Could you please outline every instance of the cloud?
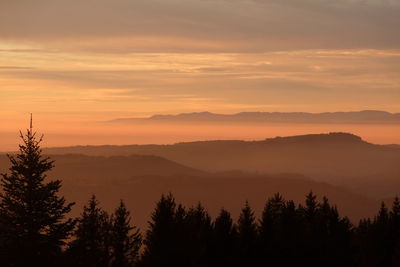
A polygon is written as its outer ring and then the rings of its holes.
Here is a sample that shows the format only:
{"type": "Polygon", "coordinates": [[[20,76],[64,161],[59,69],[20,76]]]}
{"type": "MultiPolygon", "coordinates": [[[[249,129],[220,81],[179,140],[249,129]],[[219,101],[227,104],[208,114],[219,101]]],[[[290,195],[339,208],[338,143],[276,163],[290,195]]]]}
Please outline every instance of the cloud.
{"type": "Polygon", "coordinates": [[[87,51],[110,52],[213,52],[230,51],[235,52],[312,49],[373,48],[377,49],[400,48],[400,36],[397,31],[400,26],[400,5],[398,0],[340,0],[336,1],[324,0],[234,0],[230,1],[218,0],[113,0],[80,1],[76,0],[21,0],[17,1],[3,0],[0,3],[0,41],[24,41],[43,44],[50,48],[59,47],[63,49],[82,49],[87,51]]]}
{"type": "Polygon", "coordinates": [[[0,71],[3,70],[24,70],[33,69],[32,67],[18,66],[0,66],[0,71]]]}

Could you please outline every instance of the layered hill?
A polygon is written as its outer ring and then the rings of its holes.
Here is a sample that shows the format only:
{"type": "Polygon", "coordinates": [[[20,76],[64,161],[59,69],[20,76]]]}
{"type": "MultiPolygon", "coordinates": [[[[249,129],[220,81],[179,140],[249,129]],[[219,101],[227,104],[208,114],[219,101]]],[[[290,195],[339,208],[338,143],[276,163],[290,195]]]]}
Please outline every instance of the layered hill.
{"type": "Polygon", "coordinates": [[[285,137],[279,137],[258,141],[207,141],[180,143],[169,145],[140,145],[118,146],[95,146],[56,148],[46,149],[47,153],[55,154],[78,153],[89,155],[101,155],[105,156],[138,154],[159,156],[193,168],[214,172],[237,170],[269,174],[282,173],[299,173],[319,181],[347,187],[357,192],[377,198],[388,197],[399,194],[400,182],[400,148],[396,146],[377,145],[365,142],[360,137],[345,133],[332,133],[285,137]]]}
{"type": "MultiPolygon", "coordinates": [[[[160,157],[147,155],[113,156],[109,157],[99,156],[90,156],[78,154],[67,154],[65,155],[50,155],[51,159],[55,161],[55,167],[52,171],[51,175],[55,177],[59,177],[66,181],[70,180],[76,183],[92,184],[110,182],[112,183],[119,179],[123,179],[135,176],[171,176],[178,175],[199,176],[206,175],[206,172],[194,169],[160,157]]],[[[4,155],[0,155],[0,172],[5,172],[10,164],[8,158],[4,155]]]]}
{"type": "MultiPolygon", "coordinates": [[[[49,173],[49,177],[63,180],[62,193],[70,201],[74,201],[78,204],[73,210],[72,216],[78,216],[82,207],[92,194],[96,194],[100,200],[103,207],[110,211],[114,209],[120,199],[124,199],[134,215],[135,222],[144,228],[156,202],[162,194],[173,193],[179,202],[187,206],[196,205],[200,200],[214,217],[222,207],[233,212],[236,217],[247,199],[259,215],[267,199],[277,192],[281,193],[288,199],[292,199],[299,203],[303,202],[306,194],[311,190],[321,197],[326,196],[337,205],[343,215],[347,215],[355,222],[362,218],[374,215],[379,206],[379,201],[356,194],[343,188],[315,181],[301,175],[291,174],[259,175],[239,172],[209,173],[184,166],[156,156],[115,156],[109,157],[76,155],[71,154],[67,155],[54,155],[50,157],[55,160],[55,168],[49,173]]],[[[5,173],[9,163],[5,156],[0,156],[0,171],[5,173]]]]}

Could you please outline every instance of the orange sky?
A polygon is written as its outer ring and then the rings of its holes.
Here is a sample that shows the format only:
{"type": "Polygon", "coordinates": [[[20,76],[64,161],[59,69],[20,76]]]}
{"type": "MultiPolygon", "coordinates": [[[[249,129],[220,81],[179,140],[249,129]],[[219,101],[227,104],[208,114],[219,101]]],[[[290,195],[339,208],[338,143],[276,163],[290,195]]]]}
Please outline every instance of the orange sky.
{"type": "MultiPolygon", "coordinates": [[[[235,1],[165,0],[68,1],[60,0],[15,1],[3,0],[0,4],[0,132],[6,136],[25,126],[29,112],[34,113],[41,128],[48,132],[71,134],[78,143],[88,142],[85,138],[79,139],[79,129],[94,122],[123,117],[146,116],[154,114],[205,111],[228,113],[244,111],[294,111],[317,112],[374,109],[400,113],[400,37],[398,33],[400,5],[399,1],[357,0],[322,1],[318,0],[239,0],[235,1]]],[[[378,134],[373,131],[376,142],[396,142],[396,137],[388,138],[388,129],[378,134]]],[[[210,136],[205,133],[195,138],[221,138],[225,135],[215,129],[215,134],[210,136]]],[[[1,141],[0,151],[10,148],[12,141],[1,141]]],[[[247,138],[257,138],[264,135],[264,131],[254,131],[247,138]]],[[[99,140],[106,143],[116,141],[107,135],[109,139],[99,140]]],[[[151,140],[158,138],[166,141],[178,138],[155,137],[151,140]]],[[[84,127],[86,136],[93,131],[84,127]]],[[[283,129],[281,136],[291,132],[283,129]]],[[[125,135],[133,133],[127,129],[125,135]]]]}

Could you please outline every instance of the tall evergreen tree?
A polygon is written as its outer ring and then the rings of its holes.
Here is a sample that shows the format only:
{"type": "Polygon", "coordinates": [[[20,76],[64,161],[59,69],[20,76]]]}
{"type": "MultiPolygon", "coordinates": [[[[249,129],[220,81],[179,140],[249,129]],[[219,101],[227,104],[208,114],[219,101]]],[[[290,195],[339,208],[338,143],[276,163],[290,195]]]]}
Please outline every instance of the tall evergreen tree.
{"type": "MultiPolygon", "coordinates": [[[[155,209],[152,214],[148,229],[146,233],[146,238],[144,242],[145,246],[142,258],[141,265],[147,267],[170,266],[182,266],[177,263],[179,259],[180,253],[177,249],[180,239],[177,235],[177,226],[182,224],[176,222],[176,204],[173,196],[170,194],[166,196],[163,195],[157,204],[155,209]]],[[[182,212],[181,217],[184,218],[184,212],[182,212]]]]}
{"type": "Polygon", "coordinates": [[[286,202],[278,192],[274,197],[269,199],[266,204],[263,211],[259,229],[260,235],[260,248],[262,252],[260,255],[263,265],[272,265],[291,266],[293,262],[293,256],[296,256],[298,248],[298,227],[296,207],[292,201],[286,202]]]}
{"type": "Polygon", "coordinates": [[[270,254],[269,250],[273,248],[271,247],[274,242],[278,238],[276,235],[280,234],[276,231],[281,219],[285,204],[283,197],[278,193],[272,198],[268,199],[265,205],[260,222],[260,228],[259,226],[261,242],[264,248],[264,254],[270,254]]]}
{"type": "Polygon", "coordinates": [[[22,143],[19,147],[19,153],[14,156],[8,156],[11,163],[8,174],[2,174],[1,185],[3,191],[0,195],[0,216],[1,234],[0,238],[3,245],[1,249],[2,259],[2,266],[55,266],[54,263],[60,254],[63,246],[74,226],[74,220],[65,218],[66,214],[70,212],[73,203],[66,203],[64,197],[57,196],[61,186],[61,180],[46,181],[46,173],[54,167],[54,162],[42,155],[42,151],[40,147],[43,137],[37,138],[32,129],[32,120],[31,126],[25,135],[20,132],[22,143]]]}
{"type": "Polygon", "coordinates": [[[135,226],[130,226],[131,219],[130,214],[125,205],[122,199],[112,218],[111,239],[111,254],[112,258],[111,265],[113,267],[134,267],[138,260],[139,252],[142,240],[140,232],[135,226]]]}
{"type": "Polygon", "coordinates": [[[244,207],[242,210],[238,220],[238,258],[238,262],[239,266],[257,266],[258,256],[259,253],[257,244],[258,242],[258,236],[257,225],[255,220],[254,213],[250,206],[247,200],[244,207]]]}
{"type": "Polygon", "coordinates": [[[68,252],[68,255],[71,260],[70,266],[85,267],[108,267],[110,263],[111,233],[111,223],[108,214],[99,207],[99,203],[94,195],[93,195],[88,204],[84,206],[82,215],[78,220],[77,228],[75,231],[75,239],[70,244],[68,252]]]}
{"type": "Polygon", "coordinates": [[[281,266],[295,266],[300,265],[299,259],[301,258],[300,254],[302,253],[301,248],[302,243],[300,239],[303,238],[303,231],[301,222],[301,218],[294,202],[292,201],[287,201],[284,205],[280,216],[280,220],[278,224],[275,228],[277,229],[278,235],[275,240],[278,244],[279,253],[275,252],[278,258],[275,257],[276,261],[281,263],[281,266]]]}
{"type": "Polygon", "coordinates": [[[199,203],[196,207],[192,207],[187,213],[185,222],[184,233],[188,238],[187,242],[184,246],[186,247],[187,255],[190,258],[186,264],[194,267],[199,266],[209,266],[211,260],[210,257],[210,247],[212,232],[212,228],[211,219],[204,207],[199,203]]]}
{"type": "Polygon", "coordinates": [[[351,223],[347,217],[340,217],[336,207],[330,205],[328,199],[324,196],[323,202],[319,204],[319,208],[317,214],[317,219],[316,226],[318,229],[318,236],[320,247],[320,258],[323,265],[329,267],[329,266],[342,267],[355,265],[355,254],[352,242],[352,237],[353,231],[351,223]]]}
{"type": "Polygon", "coordinates": [[[220,266],[235,266],[235,244],[237,231],[229,212],[223,209],[222,209],[217,217],[214,222],[213,232],[212,247],[212,256],[213,260],[211,266],[219,267],[220,266]]]}
{"type": "Polygon", "coordinates": [[[396,234],[400,234],[400,201],[398,196],[396,196],[393,202],[391,211],[390,212],[389,216],[392,223],[393,223],[396,230],[396,234]]]}
{"type": "Polygon", "coordinates": [[[301,251],[302,262],[308,266],[319,266],[321,263],[322,252],[324,251],[324,244],[321,243],[323,232],[322,226],[318,222],[319,204],[317,200],[317,196],[311,191],[306,197],[305,206],[299,205],[299,209],[300,221],[302,225],[301,238],[301,242],[300,246],[302,253],[301,251]]]}
{"type": "Polygon", "coordinates": [[[314,220],[317,213],[318,208],[318,204],[317,197],[312,191],[307,195],[306,196],[305,207],[302,208],[305,219],[310,221],[314,220]]]}

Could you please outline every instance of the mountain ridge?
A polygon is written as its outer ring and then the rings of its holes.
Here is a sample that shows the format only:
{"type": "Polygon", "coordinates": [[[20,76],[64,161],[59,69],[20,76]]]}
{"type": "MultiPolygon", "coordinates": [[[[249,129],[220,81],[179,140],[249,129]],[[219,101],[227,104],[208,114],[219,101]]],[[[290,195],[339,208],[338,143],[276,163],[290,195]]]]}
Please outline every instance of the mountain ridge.
{"type": "Polygon", "coordinates": [[[357,192],[374,197],[389,197],[399,193],[396,188],[400,188],[400,146],[386,145],[378,145],[366,142],[356,135],[345,133],[330,133],[271,138],[257,141],[221,140],[177,143],[170,145],[139,145],[117,146],[87,146],[43,149],[46,154],[53,154],[80,153],[88,155],[105,155],[109,156],[138,154],[143,155],[156,155],[189,167],[210,172],[222,172],[236,170],[247,172],[255,172],[267,174],[276,173],[298,173],[314,179],[314,180],[347,187],[357,192]]]}
{"type": "Polygon", "coordinates": [[[172,115],[174,114],[158,114],[145,118],[118,118],[106,122],[110,123],[144,122],[221,122],[242,122],[265,123],[319,123],[323,124],[332,123],[343,123],[382,124],[387,123],[400,124],[400,113],[392,113],[384,111],[374,110],[364,110],[360,111],[338,112],[307,113],[309,112],[242,112],[231,114],[219,114],[206,111],[202,112],[183,113],[172,115]]]}
{"type": "MultiPolygon", "coordinates": [[[[330,142],[350,143],[375,146],[380,147],[400,148],[400,144],[383,145],[370,143],[364,140],[359,136],[350,133],[342,132],[329,132],[331,133],[312,134],[288,136],[278,136],[271,138],[267,138],[260,140],[248,140],[228,139],[210,140],[194,141],[180,142],[169,144],[139,144],[117,145],[82,145],[59,147],[45,147],[44,151],[49,154],[55,153],[56,154],[80,154],[82,150],[84,155],[92,155],[103,156],[108,154],[97,153],[91,154],[90,149],[102,148],[119,149],[123,148],[146,147],[150,148],[153,147],[166,147],[190,145],[213,144],[223,143],[230,144],[280,144],[285,143],[330,142]]],[[[110,155],[130,155],[122,152],[121,154],[116,153],[116,154],[111,153],[110,155]]]]}

